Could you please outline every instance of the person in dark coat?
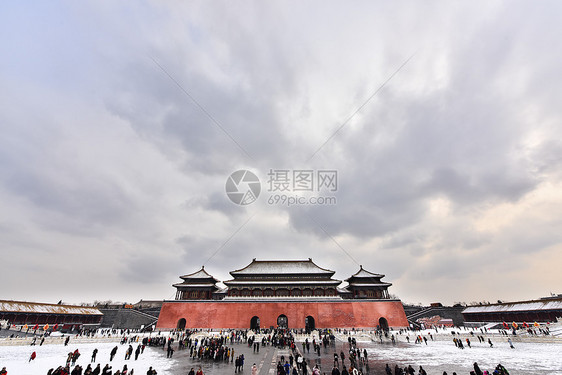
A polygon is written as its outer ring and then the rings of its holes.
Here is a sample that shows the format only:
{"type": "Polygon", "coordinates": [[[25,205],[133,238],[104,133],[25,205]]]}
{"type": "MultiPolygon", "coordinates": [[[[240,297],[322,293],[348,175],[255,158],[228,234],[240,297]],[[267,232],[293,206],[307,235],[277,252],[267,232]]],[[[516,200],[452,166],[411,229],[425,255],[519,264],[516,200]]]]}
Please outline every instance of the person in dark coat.
{"type": "MultiPolygon", "coordinates": [[[[110,361],[112,361],[117,352],[118,348],[118,346],[116,346],[111,350],[110,355],[110,361]]],[[[105,369],[104,370],[105,372],[105,369]]]]}
{"type": "Polygon", "coordinates": [[[476,375],[483,375],[483,373],[479,367],[477,363],[478,362],[474,362],[473,367],[474,367],[474,371],[476,375]]]}
{"type": "Polygon", "coordinates": [[[111,366],[108,364],[106,364],[102,372],[102,375],[111,375],[112,373],[111,366]]]}

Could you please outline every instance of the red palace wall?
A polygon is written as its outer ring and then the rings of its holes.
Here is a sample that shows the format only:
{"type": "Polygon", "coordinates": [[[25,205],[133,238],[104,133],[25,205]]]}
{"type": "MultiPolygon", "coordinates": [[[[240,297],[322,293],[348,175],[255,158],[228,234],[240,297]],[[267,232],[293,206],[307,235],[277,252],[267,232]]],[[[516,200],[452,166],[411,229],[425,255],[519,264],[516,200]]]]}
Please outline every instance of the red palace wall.
{"type": "Polygon", "coordinates": [[[163,302],[156,329],[175,329],[179,320],[183,318],[187,321],[185,328],[223,328],[246,329],[250,328],[250,322],[253,316],[259,316],[261,328],[277,327],[277,318],[282,314],[288,317],[288,328],[305,328],[305,318],[311,315],[314,319],[316,328],[373,328],[379,325],[379,318],[385,318],[390,327],[407,327],[408,323],[402,304],[399,300],[380,301],[382,300],[370,301],[344,301],[314,302],[271,302],[267,301],[253,302],[207,301],[173,301],[163,302]]]}

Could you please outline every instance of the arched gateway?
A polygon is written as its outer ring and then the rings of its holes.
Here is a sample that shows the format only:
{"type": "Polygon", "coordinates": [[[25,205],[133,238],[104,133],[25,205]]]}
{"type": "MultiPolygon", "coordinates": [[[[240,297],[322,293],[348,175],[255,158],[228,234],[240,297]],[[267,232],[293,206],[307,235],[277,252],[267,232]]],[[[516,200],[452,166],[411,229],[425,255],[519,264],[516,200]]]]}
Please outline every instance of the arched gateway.
{"type": "Polygon", "coordinates": [[[185,329],[186,325],[186,319],[184,318],[180,318],[177,323],[177,327],[175,327],[179,330],[181,330],[185,329]]]}
{"type": "Polygon", "coordinates": [[[384,331],[388,331],[389,329],[389,327],[387,319],[383,317],[382,316],[379,320],[379,327],[384,331]]]}
{"type": "Polygon", "coordinates": [[[282,314],[277,319],[277,324],[278,328],[285,329],[289,328],[288,327],[288,317],[282,314]]]}
{"type": "Polygon", "coordinates": [[[253,330],[259,330],[260,328],[260,320],[258,316],[255,316],[251,318],[250,325],[250,329],[253,330]]]}
{"type": "Polygon", "coordinates": [[[315,330],[315,319],[311,316],[307,316],[305,319],[305,329],[307,333],[309,333],[315,330]]]}

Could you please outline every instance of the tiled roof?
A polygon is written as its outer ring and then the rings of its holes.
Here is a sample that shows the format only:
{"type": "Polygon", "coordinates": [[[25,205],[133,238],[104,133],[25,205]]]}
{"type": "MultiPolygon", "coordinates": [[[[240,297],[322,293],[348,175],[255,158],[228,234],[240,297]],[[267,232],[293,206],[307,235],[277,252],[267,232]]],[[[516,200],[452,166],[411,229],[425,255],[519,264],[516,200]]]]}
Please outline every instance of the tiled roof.
{"type": "Polygon", "coordinates": [[[552,299],[550,300],[540,300],[520,302],[506,303],[489,305],[475,306],[471,306],[462,311],[463,314],[468,313],[495,313],[506,312],[548,310],[562,310],[562,299],[552,299]]]}
{"type": "Polygon", "coordinates": [[[193,273],[182,276],[179,277],[182,279],[212,279],[218,282],[218,280],[216,279],[211,275],[205,271],[204,266],[203,265],[201,269],[200,270],[193,273]]]}
{"type": "Polygon", "coordinates": [[[213,283],[176,283],[178,284],[173,284],[174,287],[215,287],[215,284],[213,283]]]}
{"type": "Polygon", "coordinates": [[[228,296],[223,299],[225,301],[254,301],[259,302],[263,301],[272,302],[280,302],[287,301],[296,302],[294,301],[302,302],[313,301],[318,302],[327,301],[334,302],[341,301],[345,301],[339,296],[228,296]]]}
{"type": "Polygon", "coordinates": [[[349,286],[366,287],[382,286],[387,287],[393,285],[390,283],[383,283],[385,282],[379,283],[353,283],[355,282],[351,283],[350,282],[349,286]]]}
{"type": "Polygon", "coordinates": [[[231,276],[242,275],[249,275],[256,274],[260,275],[269,274],[275,274],[279,275],[288,274],[318,274],[327,276],[331,276],[336,272],[322,268],[317,265],[310,258],[307,260],[258,260],[254,259],[249,265],[241,269],[230,272],[231,276]]]}
{"type": "Polygon", "coordinates": [[[40,303],[16,301],[0,300],[0,312],[29,313],[39,313],[62,314],[91,315],[103,315],[97,308],[78,306],[40,303]]]}
{"type": "Polygon", "coordinates": [[[372,273],[364,269],[363,268],[361,264],[360,267],[359,271],[351,276],[352,277],[362,278],[366,277],[371,278],[373,277],[380,278],[384,277],[386,275],[372,273]]]}
{"type": "Polygon", "coordinates": [[[338,280],[307,280],[285,281],[279,281],[245,280],[232,280],[223,282],[227,285],[275,285],[279,286],[288,285],[338,285],[342,282],[338,280]]]}

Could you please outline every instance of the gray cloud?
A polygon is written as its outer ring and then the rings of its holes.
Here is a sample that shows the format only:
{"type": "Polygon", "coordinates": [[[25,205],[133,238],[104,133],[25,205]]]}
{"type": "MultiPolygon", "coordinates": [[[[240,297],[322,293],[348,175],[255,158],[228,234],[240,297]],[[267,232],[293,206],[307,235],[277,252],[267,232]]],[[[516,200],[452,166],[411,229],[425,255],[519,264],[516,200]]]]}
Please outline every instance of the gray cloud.
{"type": "Polygon", "coordinates": [[[558,73],[562,55],[555,47],[559,33],[559,3],[547,2],[538,7],[522,2],[420,5],[393,3],[302,3],[184,4],[138,3],[102,4],[94,2],[59,9],[54,5],[29,10],[25,4],[2,5],[0,30],[7,53],[0,63],[0,163],[0,243],[4,255],[22,265],[6,271],[11,284],[8,298],[35,299],[115,299],[164,298],[171,295],[178,275],[196,271],[251,215],[256,215],[205,266],[220,279],[228,278],[228,271],[246,265],[253,258],[314,258],[319,265],[336,270],[336,278],[345,279],[358,267],[320,227],[367,269],[387,274],[395,293],[410,301],[534,298],[552,287],[540,275],[530,276],[527,285],[514,292],[520,273],[534,275],[534,256],[559,259],[561,240],[558,232],[562,157],[559,99],[562,85],[558,73]],[[337,169],[339,182],[335,206],[275,207],[267,205],[267,171],[271,169],[337,169]],[[259,174],[264,188],[260,201],[244,209],[229,202],[223,191],[228,174],[244,167],[259,174]],[[413,59],[307,163],[308,159],[360,105],[415,51],[413,59]],[[39,293],[31,286],[40,279],[49,291],[39,293]],[[184,89],[219,123],[220,127],[181,90],[184,89]],[[68,259],[80,259],[83,265],[69,266],[68,259]]]}

